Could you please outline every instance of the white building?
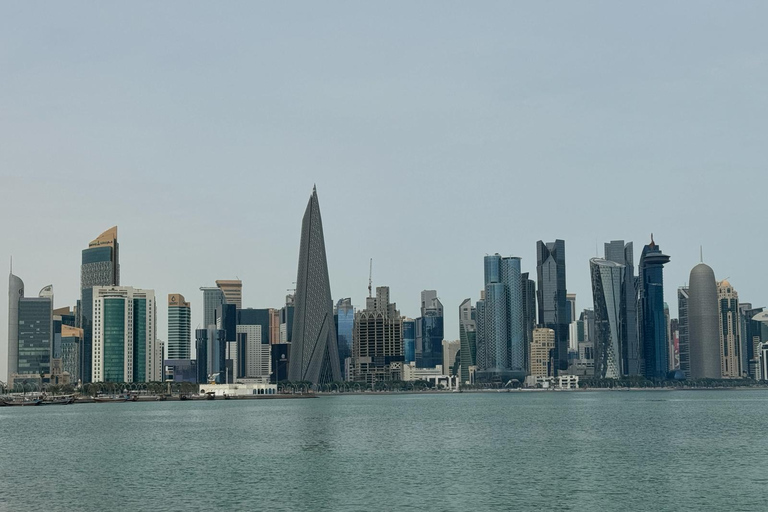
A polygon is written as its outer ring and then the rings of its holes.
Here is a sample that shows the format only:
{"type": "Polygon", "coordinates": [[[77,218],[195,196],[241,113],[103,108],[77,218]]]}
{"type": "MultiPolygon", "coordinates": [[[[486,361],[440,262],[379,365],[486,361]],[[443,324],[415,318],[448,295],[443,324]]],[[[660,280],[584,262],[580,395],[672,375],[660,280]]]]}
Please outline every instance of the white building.
{"type": "Polygon", "coordinates": [[[93,382],[145,382],[162,380],[163,349],[156,339],[156,307],[154,291],[121,286],[95,286],[93,290],[93,317],[92,378],[93,382]]]}
{"type": "Polygon", "coordinates": [[[451,374],[453,369],[457,353],[459,352],[460,346],[460,341],[458,340],[452,341],[444,340],[442,341],[443,351],[443,366],[446,374],[451,374]]]}
{"type": "Polygon", "coordinates": [[[244,354],[236,354],[236,357],[245,357],[244,363],[245,373],[242,377],[251,378],[268,378],[271,373],[271,354],[270,345],[262,343],[262,338],[263,334],[261,325],[237,325],[236,329],[237,335],[244,334],[246,335],[244,354]]]}
{"type": "Polygon", "coordinates": [[[212,392],[216,396],[242,396],[265,395],[273,395],[277,394],[277,384],[271,384],[265,380],[261,379],[250,379],[239,381],[233,384],[200,384],[200,393],[207,393],[212,392]]]}

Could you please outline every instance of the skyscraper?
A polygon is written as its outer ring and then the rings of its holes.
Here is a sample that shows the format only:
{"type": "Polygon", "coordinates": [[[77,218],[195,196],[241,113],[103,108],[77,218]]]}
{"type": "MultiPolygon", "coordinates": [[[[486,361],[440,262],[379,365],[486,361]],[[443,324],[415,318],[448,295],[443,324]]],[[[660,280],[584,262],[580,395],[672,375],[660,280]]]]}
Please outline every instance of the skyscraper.
{"type": "Polygon", "coordinates": [[[167,359],[190,359],[191,349],[191,312],[190,305],[181,294],[168,294],[168,334],[167,359]]]}
{"type": "Polygon", "coordinates": [[[713,270],[706,264],[700,263],[691,270],[689,281],[688,296],[688,323],[690,374],[692,379],[699,379],[704,378],[717,379],[721,378],[721,366],[717,285],[713,270]]]}
{"type": "Polygon", "coordinates": [[[200,289],[203,293],[203,322],[202,327],[205,328],[216,325],[216,309],[225,303],[225,299],[224,294],[219,287],[201,287],[200,289]]]}
{"type": "Polygon", "coordinates": [[[555,330],[555,354],[556,372],[564,372],[568,367],[568,313],[566,283],[565,240],[555,240],[555,242],[545,243],[541,241],[537,241],[537,266],[538,288],[537,293],[538,303],[539,325],[555,330]]]}
{"type": "Polygon", "coordinates": [[[598,258],[591,258],[590,264],[594,306],[595,326],[595,337],[593,341],[594,376],[598,378],[619,378],[623,375],[621,356],[624,343],[622,325],[626,309],[623,307],[625,299],[622,286],[625,276],[625,268],[622,264],[598,258]]]}
{"type": "Polygon", "coordinates": [[[355,328],[353,338],[353,380],[373,384],[380,381],[389,381],[402,380],[403,362],[403,340],[402,335],[403,321],[395,303],[390,303],[390,291],[388,286],[376,287],[376,297],[367,297],[365,310],[355,312],[355,328]]]}
{"type": "Polygon", "coordinates": [[[299,256],[291,357],[289,368],[289,381],[309,381],[315,384],[320,384],[341,380],[336,330],[333,320],[333,305],[330,287],[322,223],[316,190],[314,187],[303,218],[299,256]]]}
{"type": "Polygon", "coordinates": [[[459,308],[459,317],[460,349],[459,355],[460,361],[460,382],[466,384],[471,382],[471,370],[476,364],[476,309],[472,306],[471,299],[467,298],[461,304],[459,308]]]}
{"type": "Polygon", "coordinates": [[[411,362],[415,362],[416,331],[416,320],[406,317],[402,319],[402,327],[403,349],[404,363],[407,364],[411,362]]]}
{"type": "Polygon", "coordinates": [[[117,225],[100,234],[97,238],[90,242],[88,248],[82,251],[81,278],[80,325],[83,329],[83,344],[81,352],[80,377],[83,383],[92,382],[92,344],[93,296],[92,287],[97,286],[120,286],[119,245],[117,239],[117,225]]]}
{"type": "Polygon", "coordinates": [[[532,335],[533,341],[531,346],[530,369],[530,375],[537,377],[549,377],[553,376],[551,367],[555,342],[555,334],[554,330],[547,328],[535,328],[532,335]]]}
{"type": "Polygon", "coordinates": [[[717,285],[719,308],[719,333],[720,339],[721,373],[722,378],[742,378],[741,359],[741,342],[740,338],[741,328],[738,294],[727,280],[723,280],[717,285]]]}
{"type": "Polygon", "coordinates": [[[98,287],[92,287],[93,297],[93,347],[92,356],[93,382],[141,382],[160,381],[162,377],[162,355],[156,335],[156,311],[154,291],[137,289],[130,287],[98,287]]]}
{"type": "Polygon", "coordinates": [[[54,333],[53,318],[53,291],[51,286],[44,287],[36,297],[25,297],[24,284],[20,278],[10,272],[9,279],[8,353],[8,384],[12,385],[15,379],[27,375],[37,377],[43,374],[50,373],[51,365],[51,352],[53,348],[54,333]]]}
{"type": "Polygon", "coordinates": [[[605,260],[612,261],[624,265],[624,273],[622,285],[623,293],[623,318],[625,319],[621,327],[623,343],[621,356],[624,375],[633,376],[644,374],[642,351],[639,338],[637,291],[637,279],[634,274],[633,251],[633,243],[629,242],[625,244],[623,240],[616,240],[604,244],[605,260]]]}
{"type": "Polygon", "coordinates": [[[337,333],[340,368],[343,380],[349,380],[349,361],[346,359],[351,359],[352,351],[354,323],[354,316],[355,310],[350,298],[343,298],[338,301],[335,307],[334,317],[336,325],[337,333]]]}
{"type": "Polygon", "coordinates": [[[238,309],[242,309],[242,281],[238,280],[217,280],[216,283],[217,287],[221,290],[224,296],[225,303],[230,304],[234,304],[238,309]]]}
{"type": "Polygon", "coordinates": [[[521,273],[521,279],[523,300],[522,304],[523,308],[523,319],[525,335],[526,358],[525,367],[530,369],[530,347],[533,340],[533,331],[536,327],[537,320],[536,311],[536,286],[535,281],[529,278],[529,273],[521,273]]]}
{"type": "Polygon", "coordinates": [[[644,366],[646,379],[665,379],[669,370],[669,351],[667,335],[667,324],[664,311],[663,276],[663,266],[670,261],[670,257],[662,253],[659,246],[654,243],[652,235],[650,245],[644,246],[639,263],[639,324],[641,328],[641,334],[644,366]]]}
{"type": "Polygon", "coordinates": [[[432,368],[443,364],[443,352],[444,320],[443,307],[435,290],[423,290],[421,294],[421,315],[416,321],[416,332],[415,357],[416,367],[423,368],[432,368]]]}
{"type": "Polygon", "coordinates": [[[761,324],[753,319],[759,314],[762,313],[764,308],[753,308],[751,303],[740,303],[739,307],[741,315],[742,361],[742,372],[747,372],[750,378],[756,379],[759,365],[759,354],[758,345],[764,341],[761,336],[762,331],[761,324]]]}
{"type": "Polygon", "coordinates": [[[683,373],[686,379],[691,379],[690,362],[690,344],[689,321],[688,305],[689,299],[689,291],[688,287],[678,287],[678,319],[679,341],[678,345],[679,349],[679,368],[683,373]]]}
{"type": "Polygon", "coordinates": [[[520,269],[520,257],[503,257],[496,254],[484,258],[485,291],[483,304],[482,335],[478,338],[477,365],[476,379],[487,381],[505,381],[512,379],[523,381],[527,372],[526,360],[528,349],[526,345],[525,323],[523,315],[523,302],[522,279],[520,269]]]}

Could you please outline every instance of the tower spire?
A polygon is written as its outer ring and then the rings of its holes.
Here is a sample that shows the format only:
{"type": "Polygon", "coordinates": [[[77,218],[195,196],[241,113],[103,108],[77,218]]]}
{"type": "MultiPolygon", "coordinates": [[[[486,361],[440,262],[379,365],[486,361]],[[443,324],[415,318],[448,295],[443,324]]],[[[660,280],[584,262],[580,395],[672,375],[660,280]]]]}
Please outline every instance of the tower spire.
{"type": "Polygon", "coordinates": [[[700,245],[700,262],[703,263],[703,245],[700,245]]]}

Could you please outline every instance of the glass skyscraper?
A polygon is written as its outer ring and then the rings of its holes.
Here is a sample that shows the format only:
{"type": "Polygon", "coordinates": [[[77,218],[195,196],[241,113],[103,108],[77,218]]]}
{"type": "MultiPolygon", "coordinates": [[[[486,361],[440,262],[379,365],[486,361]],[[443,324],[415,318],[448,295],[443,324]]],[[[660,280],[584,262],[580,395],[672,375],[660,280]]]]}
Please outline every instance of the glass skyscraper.
{"type": "Polygon", "coordinates": [[[423,368],[432,368],[443,364],[443,350],[444,322],[443,307],[435,290],[424,290],[421,294],[421,315],[416,321],[416,332],[415,357],[416,367],[423,368]]]}
{"type": "Polygon", "coordinates": [[[594,309],[595,336],[593,342],[594,368],[594,376],[598,378],[619,378],[623,375],[622,368],[622,347],[624,343],[622,326],[625,320],[626,309],[624,305],[625,297],[622,284],[625,276],[625,268],[622,264],[598,258],[591,258],[590,264],[594,309]]]}
{"type": "Polygon", "coordinates": [[[546,243],[542,241],[537,241],[537,274],[538,288],[537,292],[539,324],[543,327],[555,330],[555,340],[554,359],[557,372],[562,372],[568,369],[568,337],[569,331],[566,280],[565,241],[559,239],[554,242],[546,243]]]}
{"type": "Polygon", "coordinates": [[[350,298],[343,298],[338,301],[335,308],[334,317],[336,325],[337,333],[340,368],[343,380],[349,380],[347,359],[351,358],[352,352],[354,324],[354,316],[355,310],[350,298]]]}
{"type": "Polygon", "coordinates": [[[205,328],[216,325],[216,309],[226,302],[223,291],[217,287],[201,287],[200,289],[203,293],[203,323],[202,327],[205,328]]]}
{"type": "Polygon", "coordinates": [[[119,245],[117,239],[117,225],[100,234],[97,238],[90,242],[88,248],[82,251],[81,280],[80,325],[83,329],[83,341],[81,353],[80,369],[81,373],[80,377],[83,383],[92,382],[92,347],[93,295],[92,288],[96,286],[120,286],[119,245]]]}
{"type": "Polygon", "coordinates": [[[503,257],[496,254],[484,258],[485,286],[483,304],[478,306],[477,315],[482,314],[482,321],[478,321],[477,351],[476,356],[477,371],[476,378],[483,381],[505,381],[512,379],[523,381],[527,372],[526,359],[527,353],[523,301],[522,279],[520,269],[520,257],[503,257]]]}
{"type": "Polygon", "coordinates": [[[643,248],[639,264],[639,322],[642,342],[645,377],[651,379],[664,379],[669,371],[669,354],[666,317],[664,311],[663,276],[663,266],[670,261],[670,257],[662,253],[651,237],[651,243],[643,248]]]}
{"type": "Polygon", "coordinates": [[[314,384],[320,384],[341,380],[336,330],[333,320],[333,305],[330,287],[322,222],[316,189],[313,188],[302,222],[302,227],[299,254],[292,346],[289,370],[289,381],[308,381],[314,384]]]}
{"type": "Polygon", "coordinates": [[[622,316],[624,320],[621,327],[623,344],[621,356],[622,362],[622,370],[624,375],[634,376],[644,374],[643,358],[639,338],[637,314],[637,279],[634,274],[634,262],[633,242],[625,243],[622,239],[604,244],[605,260],[612,261],[624,265],[624,274],[622,282],[623,297],[622,316]]]}
{"type": "Polygon", "coordinates": [[[461,384],[470,383],[471,379],[471,368],[476,365],[476,355],[477,351],[476,342],[476,310],[471,303],[471,299],[468,298],[463,301],[459,308],[459,317],[460,349],[459,355],[460,365],[459,375],[461,384]]]}
{"type": "Polygon", "coordinates": [[[167,359],[179,360],[190,359],[191,353],[191,345],[190,341],[191,331],[191,312],[190,303],[185,301],[184,295],[179,294],[168,294],[168,330],[167,359]]]}
{"type": "Polygon", "coordinates": [[[403,347],[404,363],[407,364],[411,362],[415,362],[415,349],[416,327],[416,321],[410,318],[404,318],[402,324],[403,347]]]}

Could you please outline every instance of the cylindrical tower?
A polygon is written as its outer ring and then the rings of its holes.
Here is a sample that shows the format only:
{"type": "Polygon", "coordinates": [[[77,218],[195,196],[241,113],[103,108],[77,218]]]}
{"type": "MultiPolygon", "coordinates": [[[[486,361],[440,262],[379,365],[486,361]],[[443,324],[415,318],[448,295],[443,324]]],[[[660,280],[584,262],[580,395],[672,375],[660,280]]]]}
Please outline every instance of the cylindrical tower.
{"type": "Polygon", "coordinates": [[[718,303],[717,286],[713,269],[706,264],[700,263],[693,268],[690,274],[688,310],[689,327],[690,374],[693,379],[707,378],[720,379],[721,374],[718,303]]]}
{"type": "Polygon", "coordinates": [[[8,331],[8,371],[7,378],[9,383],[13,374],[18,373],[18,350],[19,346],[18,337],[18,325],[19,303],[20,299],[24,297],[24,284],[22,280],[11,273],[9,276],[9,290],[8,294],[9,302],[8,331]]]}

